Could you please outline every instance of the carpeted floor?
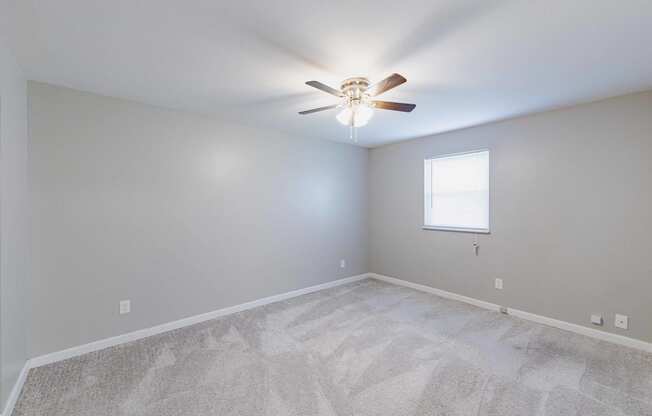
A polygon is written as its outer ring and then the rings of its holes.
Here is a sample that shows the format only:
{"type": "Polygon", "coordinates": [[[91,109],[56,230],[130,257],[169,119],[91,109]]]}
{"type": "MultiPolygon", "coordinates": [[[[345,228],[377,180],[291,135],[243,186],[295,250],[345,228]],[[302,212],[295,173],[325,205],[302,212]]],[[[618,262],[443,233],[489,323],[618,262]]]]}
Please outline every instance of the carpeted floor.
{"type": "Polygon", "coordinates": [[[652,415],[652,355],[532,323],[416,291],[371,280],[363,281],[307,295],[31,370],[13,416],[147,415],[222,416],[284,415],[292,416],[435,415],[557,416],[572,415],[652,415]]]}

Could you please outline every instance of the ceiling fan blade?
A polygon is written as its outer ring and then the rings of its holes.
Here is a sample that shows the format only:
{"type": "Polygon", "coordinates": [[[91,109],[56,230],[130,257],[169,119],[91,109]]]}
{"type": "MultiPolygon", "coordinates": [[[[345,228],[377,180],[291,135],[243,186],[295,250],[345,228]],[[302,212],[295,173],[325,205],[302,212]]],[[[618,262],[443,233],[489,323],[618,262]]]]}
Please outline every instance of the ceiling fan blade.
{"type": "Polygon", "coordinates": [[[403,103],[383,101],[372,101],[375,108],[405,112],[411,112],[416,106],[415,104],[403,103]]]}
{"type": "Polygon", "coordinates": [[[406,82],[408,80],[399,74],[395,73],[383,80],[373,85],[367,89],[367,93],[371,96],[376,96],[381,94],[393,88],[406,82]]]}
{"type": "Polygon", "coordinates": [[[305,83],[310,86],[318,89],[335,96],[339,97],[343,97],[344,95],[342,92],[329,86],[317,81],[309,81],[305,83]]]}
{"type": "Polygon", "coordinates": [[[336,105],[333,105],[322,107],[317,108],[309,110],[307,110],[299,112],[299,114],[305,115],[313,113],[327,110],[332,109],[339,107],[339,104],[334,104],[336,105]]]}

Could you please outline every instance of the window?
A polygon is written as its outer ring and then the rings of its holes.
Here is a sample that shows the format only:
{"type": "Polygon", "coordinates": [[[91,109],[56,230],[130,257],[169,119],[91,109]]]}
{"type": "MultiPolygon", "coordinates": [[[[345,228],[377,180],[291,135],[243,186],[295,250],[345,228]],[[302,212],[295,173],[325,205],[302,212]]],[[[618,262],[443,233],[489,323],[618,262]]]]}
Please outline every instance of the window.
{"type": "Polygon", "coordinates": [[[489,233],[490,229],[489,219],[490,203],[490,173],[489,150],[484,150],[460,154],[446,155],[425,160],[424,179],[424,213],[425,221],[424,228],[429,229],[489,233]]]}

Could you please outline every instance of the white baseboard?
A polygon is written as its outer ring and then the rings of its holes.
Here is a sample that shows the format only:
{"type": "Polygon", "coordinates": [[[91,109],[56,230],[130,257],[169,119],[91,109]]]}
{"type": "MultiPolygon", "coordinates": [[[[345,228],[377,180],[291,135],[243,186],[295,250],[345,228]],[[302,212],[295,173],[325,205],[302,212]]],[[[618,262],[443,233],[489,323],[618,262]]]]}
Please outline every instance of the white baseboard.
{"type": "Polygon", "coordinates": [[[428,286],[407,281],[396,278],[373,273],[369,273],[369,277],[389,283],[402,286],[429,293],[445,298],[459,301],[477,306],[486,309],[495,311],[499,311],[500,306],[495,304],[468,297],[428,286]]]}
{"type": "Polygon", "coordinates": [[[516,309],[508,308],[509,314],[520,318],[565,330],[601,340],[624,346],[652,353],[652,344],[641,340],[607,332],[551,318],[516,309]]]}
{"type": "Polygon", "coordinates": [[[34,368],[103,349],[177,329],[246,310],[321,290],[330,288],[368,278],[368,274],[362,274],[280,294],[225,308],[144,329],[135,331],[55,352],[36,357],[29,360],[29,368],[34,368]]]}
{"type": "MultiPolygon", "coordinates": [[[[632,348],[652,353],[652,344],[644,341],[583,326],[511,308],[507,308],[510,315],[523,319],[583,335],[597,339],[632,348]]],[[[389,283],[407,287],[417,290],[437,295],[446,298],[463,302],[494,311],[499,311],[501,306],[499,305],[435,288],[395,278],[374,273],[369,273],[369,277],[389,283]]]]}
{"type": "Polygon", "coordinates": [[[8,398],[2,413],[0,415],[11,416],[12,412],[21,392],[27,376],[29,369],[29,361],[27,361],[19,374],[18,378],[15,383],[8,398]]]}

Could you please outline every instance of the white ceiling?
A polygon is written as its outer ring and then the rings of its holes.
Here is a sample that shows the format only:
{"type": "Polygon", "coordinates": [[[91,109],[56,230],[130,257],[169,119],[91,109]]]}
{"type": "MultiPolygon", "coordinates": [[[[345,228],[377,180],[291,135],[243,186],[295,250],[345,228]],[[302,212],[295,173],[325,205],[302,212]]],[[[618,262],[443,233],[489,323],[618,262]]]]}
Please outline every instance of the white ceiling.
{"type": "Polygon", "coordinates": [[[409,82],[383,95],[381,99],[417,103],[413,114],[377,110],[369,125],[359,130],[360,145],[371,146],[446,131],[521,114],[652,88],[652,1],[646,0],[401,0],[313,1],[211,0],[11,0],[7,22],[15,51],[29,78],[111,96],[122,97],[165,107],[195,111],[308,137],[348,141],[347,129],[336,122],[334,111],[300,117],[297,111],[334,103],[333,97],[304,85],[307,80],[318,80],[336,87],[347,76],[367,76],[374,82],[394,72],[402,73],[409,82]]]}

